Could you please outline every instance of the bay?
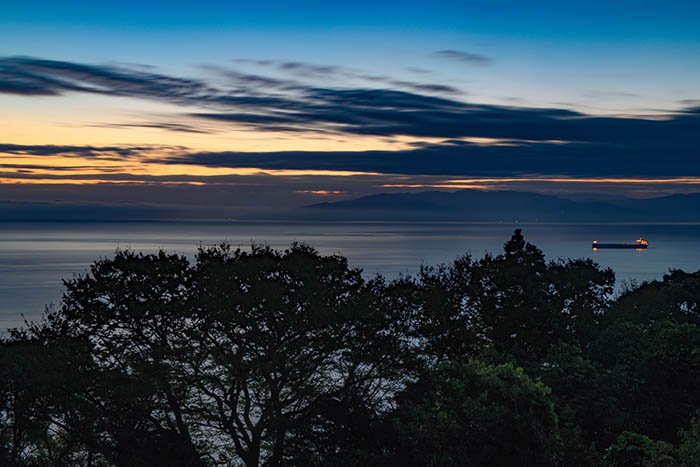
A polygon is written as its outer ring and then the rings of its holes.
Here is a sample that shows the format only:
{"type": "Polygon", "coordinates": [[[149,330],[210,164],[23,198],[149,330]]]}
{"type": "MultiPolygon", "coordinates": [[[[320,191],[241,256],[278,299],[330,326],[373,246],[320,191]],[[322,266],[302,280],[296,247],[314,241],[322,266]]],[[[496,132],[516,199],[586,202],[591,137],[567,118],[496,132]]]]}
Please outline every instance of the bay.
{"type": "Polygon", "coordinates": [[[103,223],[76,222],[0,223],[0,330],[21,325],[24,319],[35,320],[41,317],[46,305],[60,303],[63,279],[69,279],[76,273],[84,273],[94,260],[111,256],[117,248],[151,252],[163,249],[193,257],[198,247],[225,242],[248,249],[253,242],[283,249],[296,241],[310,244],[325,254],[341,254],[348,257],[352,266],[362,268],[368,276],[377,273],[391,277],[414,273],[423,265],[432,265],[449,261],[467,252],[479,257],[487,252],[498,253],[515,228],[522,228],[526,239],[541,248],[548,258],[590,258],[615,271],[619,284],[659,279],[671,268],[692,271],[700,269],[700,224],[568,224],[410,223],[372,223],[244,222],[125,222],[103,223]],[[648,238],[651,246],[648,250],[591,250],[591,242],[631,242],[640,237],[648,238]]]}

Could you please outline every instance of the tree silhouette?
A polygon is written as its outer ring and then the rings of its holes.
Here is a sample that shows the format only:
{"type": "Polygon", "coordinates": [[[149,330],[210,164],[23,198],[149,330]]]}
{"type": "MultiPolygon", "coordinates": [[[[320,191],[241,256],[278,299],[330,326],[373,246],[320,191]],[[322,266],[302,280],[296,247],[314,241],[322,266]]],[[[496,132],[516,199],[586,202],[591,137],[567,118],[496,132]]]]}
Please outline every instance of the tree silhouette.
{"type": "Polygon", "coordinates": [[[516,229],[501,254],[465,255],[448,264],[423,267],[417,275],[389,280],[380,276],[368,279],[339,255],[323,256],[308,245],[295,244],[282,252],[258,245],[246,250],[222,246],[200,249],[194,260],[163,252],[147,255],[124,250],[93,264],[87,273],[66,281],[63,302],[40,321],[0,337],[0,466],[239,466],[336,465],[341,467],[492,465],[698,465],[700,365],[699,274],[673,271],[663,278],[613,295],[614,274],[589,260],[549,260],[516,229]]]}
{"type": "Polygon", "coordinates": [[[398,432],[398,465],[415,466],[434,465],[451,466],[557,465],[558,435],[557,419],[548,389],[543,384],[533,381],[519,369],[510,364],[488,366],[478,362],[463,363],[456,362],[442,364],[409,387],[398,398],[399,408],[395,416],[398,432]]]}

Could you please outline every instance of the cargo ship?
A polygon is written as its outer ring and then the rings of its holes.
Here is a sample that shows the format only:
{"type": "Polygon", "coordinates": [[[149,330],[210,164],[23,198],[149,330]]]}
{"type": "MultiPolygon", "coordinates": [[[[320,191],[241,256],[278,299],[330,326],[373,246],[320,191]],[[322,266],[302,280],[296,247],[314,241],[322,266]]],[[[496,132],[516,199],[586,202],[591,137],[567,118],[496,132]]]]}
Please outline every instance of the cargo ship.
{"type": "Polygon", "coordinates": [[[601,249],[647,249],[649,245],[648,241],[644,238],[640,238],[633,243],[600,243],[597,241],[592,241],[592,247],[594,250],[601,249]]]}

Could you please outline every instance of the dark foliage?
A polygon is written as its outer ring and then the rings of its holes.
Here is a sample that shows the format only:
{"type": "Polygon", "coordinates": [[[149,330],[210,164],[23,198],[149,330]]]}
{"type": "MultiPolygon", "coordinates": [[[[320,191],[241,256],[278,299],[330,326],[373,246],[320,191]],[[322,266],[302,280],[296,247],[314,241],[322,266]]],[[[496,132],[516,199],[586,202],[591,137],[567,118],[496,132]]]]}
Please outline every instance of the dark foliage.
{"type": "Polygon", "coordinates": [[[534,381],[510,363],[493,366],[474,361],[469,363],[459,362],[443,363],[408,387],[398,398],[398,408],[394,414],[397,441],[395,464],[411,466],[437,465],[451,466],[557,465],[558,435],[557,419],[548,389],[542,383],[534,381]]]}
{"type": "Polygon", "coordinates": [[[0,342],[0,465],[14,466],[380,466],[599,465],[622,466],[700,465],[700,391],[700,273],[671,272],[662,279],[614,295],[614,274],[587,260],[550,261],[517,230],[500,255],[464,256],[447,265],[423,268],[418,275],[389,281],[381,277],[368,279],[339,256],[323,256],[307,245],[293,245],[283,252],[257,246],[245,251],[224,246],[200,249],[195,261],[162,252],[152,255],[120,251],[113,258],[95,262],[89,272],[66,282],[63,303],[41,321],[8,333],[0,342]]]}

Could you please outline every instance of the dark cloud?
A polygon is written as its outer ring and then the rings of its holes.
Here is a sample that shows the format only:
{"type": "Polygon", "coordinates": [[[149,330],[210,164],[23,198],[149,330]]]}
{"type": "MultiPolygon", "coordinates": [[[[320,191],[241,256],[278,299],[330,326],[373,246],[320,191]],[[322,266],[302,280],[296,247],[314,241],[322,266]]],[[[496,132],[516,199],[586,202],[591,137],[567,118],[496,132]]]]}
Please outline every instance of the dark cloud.
{"type": "Polygon", "coordinates": [[[621,146],[606,144],[576,143],[561,144],[555,143],[515,141],[508,145],[487,146],[459,141],[398,151],[326,152],[291,151],[263,153],[218,152],[185,153],[159,162],[202,165],[212,167],[256,167],[264,169],[339,170],[389,174],[451,176],[464,177],[475,176],[508,177],[528,175],[587,177],[700,177],[700,160],[696,156],[696,152],[668,152],[660,157],[657,147],[621,146]]]}
{"type": "MultiPolygon", "coordinates": [[[[201,115],[217,120],[242,123],[248,125],[259,125],[261,129],[299,131],[295,126],[313,123],[319,131],[354,132],[351,128],[337,127],[352,125],[353,118],[343,118],[343,108],[332,109],[324,100],[338,93],[356,101],[358,93],[377,93],[381,90],[358,90],[352,95],[343,90],[322,88],[289,80],[280,79],[216,68],[218,74],[226,77],[233,86],[219,87],[200,79],[181,78],[127,67],[88,65],[62,61],[46,60],[24,57],[0,58],[0,92],[28,95],[59,95],[69,92],[80,92],[158,100],[168,103],[206,108],[223,112],[219,115],[208,112],[201,115]],[[237,112],[225,112],[233,109],[237,112]]],[[[437,84],[423,84],[377,77],[380,82],[428,93],[456,93],[456,89],[437,84]]],[[[406,98],[411,98],[417,103],[425,100],[428,96],[403,91],[406,98]]],[[[280,66],[293,69],[302,69],[302,64],[298,62],[284,62],[280,66]]],[[[315,67],[316,72],[331,72],[334,67],[315,67]]],[[[387,95],[402,92],[386,90],[387,95]]],[[[172,126],[172,130],[185,130],[181,127],[172,126]]],[[[359,124],[368,118],[359,118],[359,124]]]]}
{"type": "Polygon", "coordinates": [[[233,62],[244,64],[248,64],[266,67],[273,67],[281,71],[294,74],[304,77],[322,75],[331,75],[345,73],[348,71],[343,68],[338,66],[326,65],[319,65],[306,62],[296,61],[268,60],[246,59],[237,59],[233,62]]]}
{"type": "MultiPolygon", "coordinates": [[[[7,220],[15,218],[30,219],[44,218],[55,219],[92,219],[82,211],[70,212],[70,206],[93,205],[99,215],[98,205],[142,206],[147,205],[176,218],[238,218],[242,216],[254,218],[266,218],[277,217],[292,208],[310,204],[319,200],[313,191],[342,191],[345,196],[354,196],[386,190],[377,181],[378,177],[298,176],[279,177],[262,173],[254,175],[227,175],[204,177],[184,175],[150,176],[116,173],[78,174],[66,175],[55,173],[51,175],[13,172],[3,173],[0,167],[0,178],[9,177],[21,181],[52,179],[55,184],[0,184],[0,206],[6,200],[14,200],[13,216],[4,216],[7,212],[0,213],[0,218],[7,220]],[[85,184],[57,183],[66,178],[73,180],[91,180],[98,179],[105,182],[85,184]],[[41,216],[27,209],[29,204],[42,205],[41,216]]],[[[135,212],[131,216],[127,208],[119,218],[150,218],[135,212]]],[[[97,217],[110,219],[114,217],[109,209],[97,217]]],[[[388,183],[399,183],[397,179],[390,177],[382,177],[388,183]]]]}
{"type": "Polygon", "coordinates": [[[282,62],[278,64],[279,68],[284,71],[291,71],[303,75],[325,75],[339,72],[339,67],[335,66],[323,66],[300,62],[290,61],[292,62],[282,62]]]}
{"type": "Polygon", "coordinates": [[[492,60],[491,58],[481,54],[470,52],[454,50],[441,50],[434,53],[434,55],[438,57],[457,61],[473,65],[482,65],[489,64],[492,60]]]}
{"type": "Polygon", "coordinates": [[[53,156],[57,155],[101,159],[109,159],[122,160],[136,157],[141,158],[146,154],[153,152],[161,153],[171,151],[181,151],[186,149],[178,146],[164,146],[160,145],[138,146],[98,146],[58,145],[24,145],[0,143],[0,153],[17,155],[32,156],[53,156]]]}
{"type": "Polygon", "coordinates": [[[69,92],[82,92],[118,96],[154,99],[176,104],[204,106],[246,107],[269,106],[284,106],[286,100],[267,96],[258,96],[248,92],[227,92],[216,88],[201,80],[176,77],[127,67],[88,65],[64,61],[46,60],[28,57],[0,58],[0,92],[30,95],[59,95],[69,92]]]}
{"type": "Polygon", "coordinates": [[[34,164],[14,164],[0,163],[0,174],[5,169],[10,169],[15,170],[18,172],[27,174],[32,173],[37,170],[46,171],[53,171],[57,172],[89,169],[91,167],[82,165],[68,166],[58,166],[34,164]]]}
{"type": "Polygon", "coordinates": [[[273,78],[257,74],[247,73],[243,73],[223,67],[210,65],[204,65],[200,68],[214,73],[219,76],[226,78],[229,83],[242,87],[244,89],[251,87],[275,88],[284,89],[297,89],[305,87],[295,80],[273,78]]]}
{"type": "Polygon", "coordinates": [[[143,122],[141,123],[122,123],[98,124],[88,125],[92,127],[105,128],[125,129],[142,128],[158,129],[181,133],[204,134],[209,134],[214,133],[214,131],[201,126],[189,125],[180,123],[168,122],[143,122]]]}
{"type": "MultiPolygon", "coordinates": [[[[136,97],[192,106],[201,110],[187,113],[190,119],[247,126],[259,130],[397,137],[454,139],[451,144],[423,147],[401,152],[339,153],[310,153],[294,152],[253,155],[243,153],[191,154],[181,149],[183,162],[225,166],[375,171],[386,173],[467,174],[471,173],[614,174],[641,174],[698,175],[698,136],[700,132],[700,107],[692,107],[658,118],[595,116],[563,109],[473,104],[424,92],[377,88],[338,88],[218,69],[216,73],[229,79],[224,87],[201,79],[188,79],[123,67],[87,65],[27,58],[0,58],[0,90],[13,93],[49,95],[77,91],[136,97]],[[491,138],[511,142],[506,146],[481,146],[458,142],[465,138],[491,138]]],[[[15,154],[41,154],[72,153],[80,156],[105,158],[152,157],[154,147],[114,147],[108,148],[0,145],[0,151],[15,154]]],[[[145,125],[177,131],[192,131],[193,127],[158,122],[145,125]]],[[[169,159],[176,148],[157,148],[169,159]]],[[[270,66],[281,66],[281,62],[270,61],[270,66]]]]}
{"type": "Polygon", "coordinates": [[[394,90],[368,89],[340,89],[317,88],[305,90],[302,99],[283,109],[271,109],[267,112],[203,113],[196,114],[203,118],[253,125],[261,129],[284,129],[288,131],[312,128],[350,134],[363,134],[368,135],[455,138],[472,137],[527,140],[552,140],[588,143],[602,143],[638,146],[653,144],[670,148],[696,146],[693,132],[698,131],[698,109],[691,109],[662,121],[640,118],[600,117],[554,108],[535,108],[469,104],[454,100],[394,90]]]}
{"type": "Polygon", "coordinates": [[[695,151],[685,152],[670,150],[660,156],[657,148],[594,143],[554,143],[531,141],[509,141],[507,145],[489,146],[455,140],[437,144],[420,143],[409,149],[393,151],[292,151],[258,153],[229,151],[203,152],[180,148],[160,150],[149,147],[100,147],[0,145],[0,152],[38,156],[35,162],[27,159],[27,164],[0,164],[0,177],[24,181],[51,179],[56,183],[66,179],[111,182],[85,185],[0,184],[0,198],[36,202],[58,199],[73,203],[90,202],[131,203],[169,206],[177,210],[179,217],[219,218],[245,216],[268,218],[279,216],[285,210],[315,202],[314,191],[341,191],[343,197],[350,198],[373,193],[405,191],[411,187],[449,187],[449,180],[479,177],[496,179],[486,184],[491,188],[526,190],[566,194],[590,191],[618,196],[622,194],[650,195],[697,191],[697,185],[690,182],[646,183],[643,178],[700,178],[700,162],[695,151]],[[221,168],[258,168],[261,172],[243,175],[226,174],[209,176],[189,175],[187,170],[171,175],[126,174],[120,164],[110,167],[90,167],[89,161],[76,161],[73,167],[58,169],[41,163],[41,156],[52,154],[120,158],[132,164],[135,159],[152,164],[172,164],[221,168]],[[577,177],[603,177],[640,178],[635,184],[607,184],[583,185],[575,182],[577,177]],[[572,183],[539,181],[537,177],[572,177],[572,183]],[[277,171],[286,169],[303,171],[282,177],[277,171]],[[343,176],[333,171],[353,171],[355,176],[343,176]],[[510,176],[523,182],[509,182],[510,176]],[[316,172],[304,175],[304,170],[316,172]],[[80,168],[82,173],[71,173],[80,168]]]}
{"type": "MultiPolygon", "coordinates": [[[[332,121],[339,125],[352,125],[358,133],[392,134],[399,133],[432,136],[437,135],[455,139],[438,145],[420,144],[409,150],[396,151],[334,152],[313,152],[293,151],[261,154],[241,153],[201,153],[182,155],[180,162],[212,166],[342,170],[403,174],[516,176],[524,174],[584,176],[652,177],[657,176],[700,176],[697,135],[700,131],[700,108],[691,108],[664,119],[649,120],[636,118],[591,117],[571,112],[545,109],[502,108],[486,106],[454,106],[452,102],[433,98],[426,98],[412,103],[410,112],[402,112],[406,97],[402,94],[374,94],[358,93],[329,95],[324,90],[324,100],[356,111],[335,113],[332,106],[317,110],[326,122],[332,121]],[[499,145],[479,145],[456,139],[465,135],[498,138],[499,145]],[[397,130],[391,131],[376,126],[389,122],[397,130]]],[[[305,123],[312,124],[320,116],[305,114],[305,123]]],[[[274,123],[278,125],[292,124],[280,115],[274,123]]]]}
{"type": "MultiPolygon", "coordinates": [[[[369,74],[338,66],[324,66],[305,62],[293,61],[239,59],[234,62],[274,68],[283,73],[305,78],[328,78],[358,80],[374,83],[380,83],[412,91],[442,94],[462,94],[463,92],[452,86],[433,83],[423,83],[405,80],[400,80],[389,76],[369,74]]],[[[265,78],[260,80],[262,84],[268,84],[279,87],[283,82],[285,88],[292,89],[299,89],[299,83],[295,81],[274,80],[269,83],[265,83],[265,78]]],[[[408,69],[415,73],[429,74],[428,70],[417,68],[408,69]]],[[[246,75],[253,79],[262,77],[258,75],[246,75]]],[[[234,76],[239,73],[234,72],[234,76]]]]}
{"type": "Polygon", "coordinates": [[[601,100],[605,99],[606,100],[611,98],[616,99],[634,99],[642,97],[639,94],[630,92],[618,91],[607,91],[591,90],[593,91],[588,91],[581,94],[585,97],[601,100]]]}
{"type": "Polygon", "coordinates": [[[181,96],[206,95],[206,86],[202,83],[192,80],[180,79],[138,70],[105,66],[86,65],[62,61],[46,60],[24,57],[13,57],[0,60],[0,88],[5,92],[13,92],[13,89],[21,89],[23,94],[57,95],[70,91],[88,92],[114,95],[152,97],[165,96],[181,96]]]}
{"type": "Polygon", "coordinates": [[[430,74],[431,72],[430,70],[420,67],[413,66],[411,67],[407,67],[406,70],[412,73],[423,75],[426,74],[430,74]]]}
{"type": "Polygon", "coordinates": [[[335,90],[318,88],[305,91],[306,101],[297,103],[285,112],[270,110],[266,113],[213,112],[195,114],[199,118],[229,121],[264,129],[330,131],[387,136],[402,134],[414,136],[442,137],[448,140],[440,145],[419,143],[409,150],[399,151],[339,152],[311,152],[295,151],[268,153],[221,152],[217,153],[192,153],[184,148],[161,146],[94,147],[84,146],[27,146],[0,144],[0,153],[35,155],[67,154],[81,157],[150,160],[155,162],[195,164],[219,167],[256,167],[272,169],[343,170],[404,174],[464,175],[483,174],[493,175],[546,174],[601,176],[700,176],[697,136],[700,132],[700,108],[690,108],[662,119],[595,117],[564,110],[470,105],[451,100],[396,91],[376,90],[335,90]],[[463,137],[497,138],[499,145],[483,145],[464,142],[463,137]]]}
{"type": "Polygon", "coordinates": [[[464,95],[464,92],[452,86],[438,84],[420,83],[410,81],[393,79],[381,77],[377,81],[383,82],[391,85],[397,87],[419,92],[426,92],[440,94],[464,95]]]}

